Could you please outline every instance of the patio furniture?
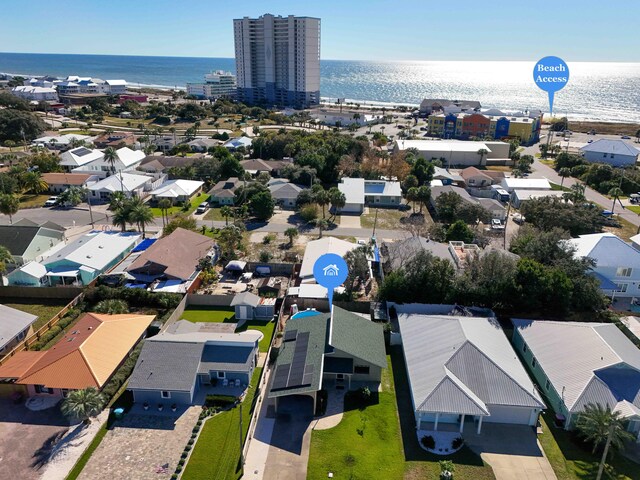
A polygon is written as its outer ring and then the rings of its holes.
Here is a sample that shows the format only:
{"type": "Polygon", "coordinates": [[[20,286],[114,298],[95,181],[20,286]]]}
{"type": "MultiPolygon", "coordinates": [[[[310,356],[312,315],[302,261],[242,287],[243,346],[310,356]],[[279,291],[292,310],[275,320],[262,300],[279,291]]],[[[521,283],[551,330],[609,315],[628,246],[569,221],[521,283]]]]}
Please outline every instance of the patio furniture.
{"type": "Polygon", "coordinates": [[[229,382],[228,383],[228,379],[225,378],[223,381],[223,386],[226,387],[227,387],[229,382]]]}
{"type": "Polygon", "coordinates": [[[236,379],[235,382],[235,386],[238,387],[242,384],[241,383],[240,379],[236,379]]]}

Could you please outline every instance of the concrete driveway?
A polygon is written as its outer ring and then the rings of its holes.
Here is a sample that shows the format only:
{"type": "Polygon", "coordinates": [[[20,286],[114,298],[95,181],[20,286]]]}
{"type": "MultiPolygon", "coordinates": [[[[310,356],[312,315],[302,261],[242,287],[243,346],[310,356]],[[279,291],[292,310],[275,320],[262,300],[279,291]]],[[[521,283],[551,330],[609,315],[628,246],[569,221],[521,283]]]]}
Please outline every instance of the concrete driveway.
{"type": "Polygon", "coordinates": [[[33,412],[29,410],[23,405],[15,405],[6,399],[0,399],[0,478],[25,480],[38,479],[42,473],[41,469],[48,460],[56,443],[67,430],[70,423],[60,414],[59,408],[55,407],[43,411],[33,412]]]}
{"type": "Polygon", "coordinates": [[[471,432],[472,429],[465,429],[464,437],[467,444],[473,451],[479,454],[485,462],[491,465],[497,480],[556,480],[557,478],[537,439],[535,432],[532,427],[516,425],[496,424],[485,423],[482,427],[481,436],[471,432]]]}
{"type": "Polygon", "coordinates": [[[342,214],[340,218],[340,227],[345,228],[361,228],[360,216],[342,214]]]}

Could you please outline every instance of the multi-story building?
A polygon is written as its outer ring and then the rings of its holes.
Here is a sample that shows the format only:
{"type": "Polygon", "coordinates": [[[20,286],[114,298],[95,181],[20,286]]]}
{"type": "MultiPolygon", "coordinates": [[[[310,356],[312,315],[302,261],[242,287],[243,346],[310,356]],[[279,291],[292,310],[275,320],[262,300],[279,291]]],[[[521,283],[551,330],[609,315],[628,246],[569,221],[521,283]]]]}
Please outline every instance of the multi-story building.
{"type": "Polygon", "coordinates": [[[235,97],[237,88],[236,80],[236,76],[229,72],[225,72],[220,70],[205,75],[205,83],[187,83],[187,94],[200,98],[212,99],[213,100],[223,97],[235,97]]]}
{"type": "Polygon", "coordinates": [[[238,93],[239,100],[248,103],[258,103],[305,108],[320,104],[320,18],[290,16],[284,17],[267,14],[256,19],[244,18],[234,20],[234,32],[238,93]]]}

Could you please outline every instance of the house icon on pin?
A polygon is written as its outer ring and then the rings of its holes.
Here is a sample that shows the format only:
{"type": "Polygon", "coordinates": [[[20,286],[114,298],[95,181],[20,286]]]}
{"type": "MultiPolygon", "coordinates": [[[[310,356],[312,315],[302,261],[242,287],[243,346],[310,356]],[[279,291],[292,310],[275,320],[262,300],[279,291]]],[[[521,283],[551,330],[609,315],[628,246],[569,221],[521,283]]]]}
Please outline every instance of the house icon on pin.
{"type": "Polygon", "coordinates": [[[336,276],[339,274],[339,270],[337,266],[335,264],[331,264],[323,268],[324,275],[327,276],[336,276]]]}

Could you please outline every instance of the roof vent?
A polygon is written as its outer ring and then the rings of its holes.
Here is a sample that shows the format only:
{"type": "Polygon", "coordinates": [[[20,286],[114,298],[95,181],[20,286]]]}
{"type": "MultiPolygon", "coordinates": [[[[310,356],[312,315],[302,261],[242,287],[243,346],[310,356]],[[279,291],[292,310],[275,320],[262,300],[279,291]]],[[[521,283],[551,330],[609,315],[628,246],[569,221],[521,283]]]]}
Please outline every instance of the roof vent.
{"type": "Polygon", "coordinates": [[[88,330],[92,330],[92,326],[90,326],[89,325],[88,330]]]}

